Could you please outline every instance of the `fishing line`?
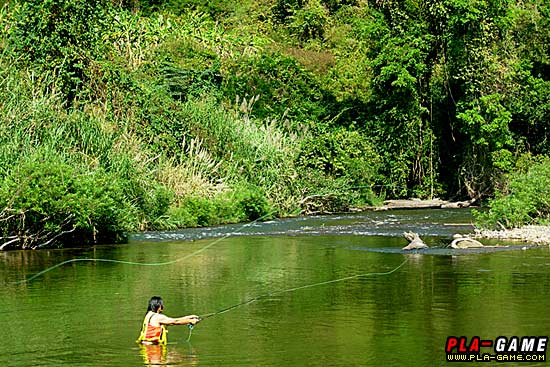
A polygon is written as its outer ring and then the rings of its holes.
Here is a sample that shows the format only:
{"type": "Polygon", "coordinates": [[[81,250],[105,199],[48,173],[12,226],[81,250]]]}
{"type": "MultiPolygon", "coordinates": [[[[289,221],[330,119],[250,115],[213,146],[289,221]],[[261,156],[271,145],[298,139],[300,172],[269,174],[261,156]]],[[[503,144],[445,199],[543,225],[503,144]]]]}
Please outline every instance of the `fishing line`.
{"type": "Polygon", "coordinates": [[[188,337],[186,341],[187,342],[189,343],[191,339],[193,327],[194,327],[193,324],[188,324],[189,332],[188,337]]]}
{"type": "Polygon", "coordinates": [[[102,262],[120,264],[142,266],[160,266],[171,265],[190,258],[199,254],[211,247],[215,245],[221,241],[226,239],[244,228],[254,224],[259,221],[268,217],[269,217],[277,211],[273,211],[245,224],[224,236],[219,238],[197,250],[185,256],[169,261],[152,263],[138,262],[100,258],[79,258],[71,259],[61,262],[35,274],[28,278],[22,280],[8,283],[16,285],[26,283],[27,283],[53,270],[67,264],[79,262],[102,262]]]}
{"type": "Polygon", "coordinates": [[[177,259],[169,261],[152,263],[138,262],[100,258],[77,258],[71,259],[61,262],[35,274],[28,278],[17,282],[11,282],[11,284],[18,284],[27,283],[53,270],[69,263],[84,262],[103,262],[121,264],[143,266],[162,266],[171,265],[186,260],[203,252],[209,248],[226,239],[244,228],[248,227],[265,218],[272,215],[276,211],[273,211],[241,226],[230,233],[211,242],[191,253],[177,259]]]}
{"type": "MultiPolygon", "coordinates": [[[[257,301],[277,295],[293,292],[304,289],[335,283],[362,277],[373,276],[383,276],[390,275],[398,270],[408,262],[409,258],[407,257],[401,264],[389,271],[385,272],[371,272],[358,274],[330,280],[309,284],[263,294],[228,307],[221,309],[217,311],[200,316],[200,321],[217,315],[223,314],[242,306],[250,304],[257,301]]],[[[188,324],[189,332],[186,342],[190,342],[194,325],[192,324],[188,324]]]]}
{"type": "Polygon", "coordinates": [[[385,272],[370,272],[348,276],[340,278],[319,282],[295,287],[268,293],[252,298],[231,306],[222,309],[215,312],[209,313],[201,316],[201,320],[225,313],[242,306],[250,304],[257,301],[277,295],[293,292],[304,289],[350,280],[352,279],[370,276],[383,276],[390,275],[398,270],[408,262],[409,258],[407,257],[401,264],[389,271],[385,272]]]}

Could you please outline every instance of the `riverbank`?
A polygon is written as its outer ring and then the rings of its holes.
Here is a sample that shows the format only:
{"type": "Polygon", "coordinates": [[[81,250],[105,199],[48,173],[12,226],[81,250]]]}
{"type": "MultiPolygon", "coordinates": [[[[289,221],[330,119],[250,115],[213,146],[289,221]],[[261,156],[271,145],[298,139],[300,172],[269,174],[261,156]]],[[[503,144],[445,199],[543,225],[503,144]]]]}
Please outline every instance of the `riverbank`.
{"type": "Polygon", "coordinates": [[[384,201],[383,205],[379,206],[375,206],[370,208],[372,210],[385,210],[408,209],[449,209],[466,208],[471,206],[476,200],[462,201],[448,201],[437,198],[433,199],[424,200],[420,199],[411,199],[389,200],[384,201]]]}
{"type": "MultiPolygon", "coordinates": [[[[538,225],[529,225],[517,228],[498,230],[476,230],[472,237],[480,239],[495,239],[515,241],[539,245],[550,245],[550,226],[538,225]]],[[[383,205],[366,208],[368,210],[385,210],[408,209],[430,209],[463,208],[470,207],[472,203],[471,201],[452,202],[439,199],[426,200],[414,199],[406,200],[390,200],[384,201],[383,205]]]]}
{"type": "Polygon", "coordinates": [[[496,239],[518,241],[532,244],[543,245],[550,245],[550,226],[536,225],[529,225],[518,228],[501,230],[478,230],[475,234],[474,238],[489,239],[496,239]]]}

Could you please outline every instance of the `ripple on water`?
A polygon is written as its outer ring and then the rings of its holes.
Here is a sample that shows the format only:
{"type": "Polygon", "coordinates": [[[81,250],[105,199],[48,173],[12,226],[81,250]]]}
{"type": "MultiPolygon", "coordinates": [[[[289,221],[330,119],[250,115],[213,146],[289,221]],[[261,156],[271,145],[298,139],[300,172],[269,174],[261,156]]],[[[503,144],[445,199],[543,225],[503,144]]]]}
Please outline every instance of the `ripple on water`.
{"type": "MultiPolygon", "coordinates": [[[[433,247],[424,249],[412,250],[404,250],[400,248],[392,247],[355,247],[346,247],[346,249],[354,251],[365,251],[378,253],[399,254],[413,254],[436,255],[446,255],[444,256],[455,255],[484,254],[489,253],[512,251],[524,251],[525,246],[489,246],[481,248],[459,249],[455,249],[447,247],[433,247]]],[[[534,245],[528,248],[537,248],[538,246],[534,245]]]]}

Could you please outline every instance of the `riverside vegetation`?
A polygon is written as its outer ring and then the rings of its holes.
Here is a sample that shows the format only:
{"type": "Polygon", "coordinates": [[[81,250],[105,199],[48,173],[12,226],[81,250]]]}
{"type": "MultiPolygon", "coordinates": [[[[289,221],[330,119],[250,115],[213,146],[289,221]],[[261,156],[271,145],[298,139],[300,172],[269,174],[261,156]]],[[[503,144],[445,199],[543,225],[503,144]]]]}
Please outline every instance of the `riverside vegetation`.
{"type": "Polygon", "coordinates": [[[376,204],[385,198],[445,196],[449,198],[490,199],[490,210],[476,214],[480,225],[512,227],[528,223],[544,223],[550,212],[545,193],[550,188],[549,133],[550,111],[550,5],[541,0],[516,1],[510,0],[290,0],[237,2],[193,0],[14,0],[1,2],[0,17],[0,249],[29,248],[124,241],[126,232],[211,225],[299,213],[341,211],[350,207],[376,204]]]}

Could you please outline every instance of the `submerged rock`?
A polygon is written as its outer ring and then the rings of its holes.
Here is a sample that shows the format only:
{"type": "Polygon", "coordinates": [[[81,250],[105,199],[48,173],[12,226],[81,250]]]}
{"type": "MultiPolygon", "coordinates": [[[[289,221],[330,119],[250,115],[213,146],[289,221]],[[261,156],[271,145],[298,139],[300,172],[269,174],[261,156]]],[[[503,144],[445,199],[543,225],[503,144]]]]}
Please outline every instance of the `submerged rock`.
{"type": "Polygon", "coordinates": [[[406,239],[410,241],[410,242],[407,246],[403,247],[403,250],[425,249],[430,247],[424,243],[420,238],[418,234],[413,232],[406,232],[403,234],[406,239]]]}
{"type": "Polygon", "coordinates": [[[454,240],[451,243],[450,247],[456,249],[477,248],[484,247],[484,245],[478,241],[474,239],[458,234],[453,235],[454,240]]]}

